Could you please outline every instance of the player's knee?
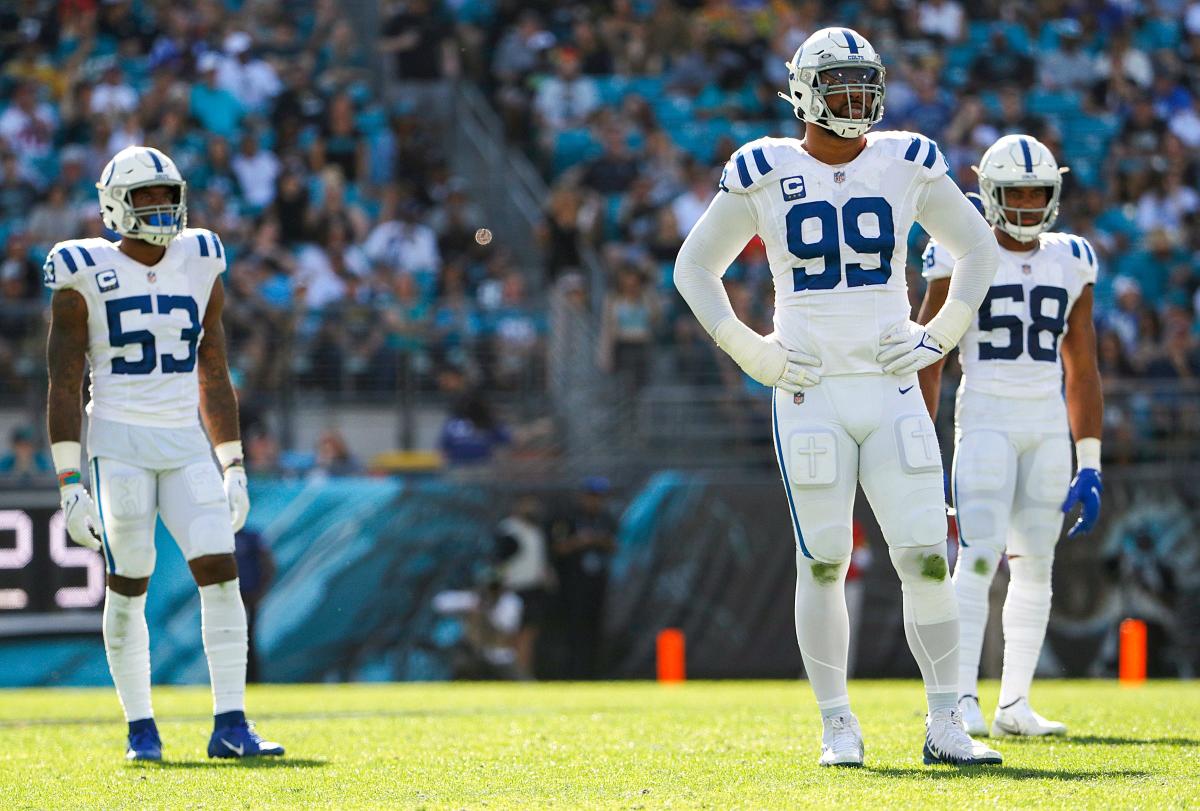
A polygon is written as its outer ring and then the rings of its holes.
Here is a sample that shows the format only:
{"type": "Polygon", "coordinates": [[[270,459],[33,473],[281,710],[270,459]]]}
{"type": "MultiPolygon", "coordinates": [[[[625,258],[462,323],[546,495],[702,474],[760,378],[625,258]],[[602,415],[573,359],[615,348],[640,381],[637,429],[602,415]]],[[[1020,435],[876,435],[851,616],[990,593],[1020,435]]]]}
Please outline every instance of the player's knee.
{"type": "Polygon", "coordinates": [[[805,560],[826,566],[839,566],[848,563],[853,547],[852,527],[845,524],[828,524],[823,526],[806,528],[802,538],[802,546],[799,551],[798,560],[805,560]]]}
{"type": "Polygon", "coordinates": [[[842,559],[829,561],[819,560],[797,553],[797,572],[798,580],[801,584],[810,583],[820,586],[834,586],[843,582],[849,567],[849,554],[842,559]]]}
{"type": "Polygon", "coordinates": [[[188,564],[198,585],[203,586],[229,581],[237,578],[237,567],[235,557],[231,554],[210,554],[188,560],[188,564]]]}
{"type": "Polygon", "coordinates": [[[1049,587],[1052,580],[1052,570],[1053,560],[1051,556],[1029,555],[1018,555],[1010,557],[1009,562],[1010,575],[1013,583],[1036,585],[1049,587]]]}
{"type": "Polygon", "coordinates": [[[947,517],[941,491],[914,492],[908,501],[912,506],[891,518],[883,528],[889,547],[913,547],[943,544],[947,537],[947,517]]]}
{"type": "Polygon", "coordinates": [[[993,578],[1001,556],[1001,552],[991,547],[973,544],[969,546],[960,546],[959,553],[954,574],[955,578],[968,575],[983,578],[989,581],[993,578]]]}
{"type": "Polygon", "coordinates": [[[905,621],[925,625],[952,621],[958,619],[958,606],[953,587],[949,581],[945,543],[931,546],[889,549],[889,554],[900,578],[905,598],[904,605],[905,621]]]}

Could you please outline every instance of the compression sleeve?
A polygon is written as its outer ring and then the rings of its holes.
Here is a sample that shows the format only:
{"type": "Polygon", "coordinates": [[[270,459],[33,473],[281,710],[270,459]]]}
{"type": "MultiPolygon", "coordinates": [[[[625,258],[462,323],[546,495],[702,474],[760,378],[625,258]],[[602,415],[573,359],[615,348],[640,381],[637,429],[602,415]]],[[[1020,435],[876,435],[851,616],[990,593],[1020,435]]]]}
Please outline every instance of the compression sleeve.
{"type": "Polygon", "coordinates": [[[926,326],[926,330],[947,349],[956,345],[970,325],[992,282],[998,265],[999,251],[995,237],[984,219],[948,176],[942,176],[928,184],[917,221],[942,246],[954,257],[955,263],[945,304],[926,326]]]}
{"type": "Polygon", "coordinates": [[[737,319],[721,279],[729,266],[756,234],[757,229],[750,202],[744,195],[719,192],[683,243],[675,263],[674,284],[703,327],[716,339],[719,325],[729,319],[737,319]]]}

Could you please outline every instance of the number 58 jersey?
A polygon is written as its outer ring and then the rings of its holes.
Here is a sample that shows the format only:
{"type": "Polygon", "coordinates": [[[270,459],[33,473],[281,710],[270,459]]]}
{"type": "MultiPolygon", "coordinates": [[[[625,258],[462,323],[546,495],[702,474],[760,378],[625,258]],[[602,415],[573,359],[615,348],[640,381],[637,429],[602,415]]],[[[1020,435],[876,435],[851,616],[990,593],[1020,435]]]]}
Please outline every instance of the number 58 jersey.
{"type": "Polygon", "coordinates": [[[223,245],[216,234],[203,229],[185,229],[169,245],[157,265],[144,265],[120,252],[115,244],[99,238],[63,241],[53,247],[44,265],[44,283],[53,290],[77,290],[87,302],[89,340],[87,354],[91,372],[91,399],[87,407],[88,415],[118,423],[169,428],[198,426],[199,389],[196,368],[199,343],[203,337],[202,322],[214,281],[227,267],[223,245]]]}
{"type": "Polygon", "coordinates": [[[908,234],[920,211],[928,185],[947,173],[948,165],[933,141],[907,131],[868,132],[864,151],[845,165],[828,165],[812,157],[795,138],[764,138],[747,144],[735,152],[722,174],[722,191],[746,196],[765,247],[775,287],[774,327],[786,346],[817,354],[823,361],[822,375],[879,374],[879,337],[886,329],[909,318],[911,310],[905,274],[908,234]]]}
{"type": "MultiPolygon", "coordinates": [[[[1071,310],[1086,286],[1097,281],[1097,258],[1090,244],[1083,238],[1063,233],[1042,233],[1038,239],[1038,247],[1029,252],[1015,252],[1002,249],[996,277],[959,346],[963,376],[961,391],[1022,400],[1044,400],[1061,404],[1062,374],[1060,344],[1071,310]]],[[[936,241],[931,241],[923,254],[923,276],[928,280],[950,278],[954,261],[936,241]]]]}

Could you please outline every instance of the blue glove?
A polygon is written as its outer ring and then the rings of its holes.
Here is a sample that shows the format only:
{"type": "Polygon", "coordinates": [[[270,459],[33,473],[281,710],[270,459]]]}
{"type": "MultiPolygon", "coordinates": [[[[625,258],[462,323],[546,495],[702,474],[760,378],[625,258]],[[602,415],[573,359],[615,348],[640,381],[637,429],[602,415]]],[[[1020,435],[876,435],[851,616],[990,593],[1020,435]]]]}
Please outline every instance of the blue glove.
{"type": "Polygon", "coordinates": [[[1063,513],[1069,513],[1077,504],[1082,506],[1080,517],[1068,532],[1068,538],[1090,531],[1098,519],[1101,507],[1101,495],[1103,488],[1099,471],[1091,468],[1082,468],[1077,473],[1070,486],[1067,498],[1062,507],[1063,513]]]}

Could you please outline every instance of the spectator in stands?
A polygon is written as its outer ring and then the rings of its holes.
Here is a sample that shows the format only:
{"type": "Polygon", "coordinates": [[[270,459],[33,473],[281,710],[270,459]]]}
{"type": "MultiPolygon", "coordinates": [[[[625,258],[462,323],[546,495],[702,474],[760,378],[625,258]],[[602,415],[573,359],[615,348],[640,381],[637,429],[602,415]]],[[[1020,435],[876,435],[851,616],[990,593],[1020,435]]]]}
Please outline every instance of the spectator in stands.
{"type": "Polygon", "coordinates": [[[1083,49],[1083,30],[1078,21],[1069,18],[1056,21],[1051,24],[1058,37],[1058,47],[1040,55],[1038,62],[1038,76],[1040,84],[1048,90],[1069,89],[1082,91],[1088,89],[1096,79],[1094,59],[1083,49]]]}
{"type": "Polygon", "coordinates": [[[660,321],[661,309],[655,292],[647,283],[644,269],[629,260],[617,268],[615,288],[605,300],[600,337],[600,367],[603,371],[617,375],[626,390],[637,392],[648,381],[651,369],[653,344],[660,321]]]}
{"type": "Polygon", "coordinates": [[[626,132],[622,126],[614,124],[606,128],[602,134],[603,152],[585,166],[581,180],[583,186],[600,194],[609,195],[627,192],[640,171],[640,160],[629,151],[626,132]]]}
{"type": "Polygon", "coordinates": [[[939,44],[948,45],[956,43],[963,38],[965,31],[965,18],[961,5],[953,0],[925,0],[918,5],[917,14],[917,28],[924,34],[939,44]]]}
{"type": "Polygon", "coordinates": [[[393,273],[407,272],[428,278],[436,274],[442,262],[437,243],[437,236],[433,229],[423,222],[424,211],[418,203],[410,199],[403,199],[393,190],[386,195],[378,224],[371,231],[363,247],[366,255],[372,262],[381,263],[393,273]]]}
{"type": "Polygon", "coordinates": [[[489,462],[500,448],[511,443],[511,435],[506,427],[498,421],[485,395],[477,386],[469,384],[466,372],[457,366],[446,366],[439,375],[439,386],[444,395],[453,400],[449,414],[442,428],[438,445],[447,463],[451,465],[474,465],[489,462]]]}
{"type": "Polygon", "coordinates": [[[0,477],[12,482],[27,484],[39,479],[50,478],[54,472],[54,466],[45,453],[37,448],[35,431],[27,426],[19,426],[10,433],[10,452],[0,457],[0,477]]]}
{"type": "Polygon", "coordinates": [[[117,118],[129,115],[134,112],[138,105],[138,93],[125,80],[119,61],[114,56],[109,62],[103,73],[99,82],[92,88],[89,111],[91,115],[117,118]]]}
{"type": "Polygon", "coordinates": [[[591,77],[581,74],[579,53],[572,48],[559,48],[553,55],[555,74],[543,80],[539,85],[534,105],[539,127],[549,137],[565,129],[584,126],[589,116],[599,106],[599,98],[595,84],[591,77]]]}
{"type": "Polygon", "coordinates": [[[715,188],[709,170],[697,162],[691,161],[685,169],[687,184],[685,190],[672,202],[671,207],[678,233],[680,244],[703,214],[712,198],[715,188]]]}
{"type": "Polygon", "coordinates": [[[250,128],[243,132],[240,140],[238,154],[232,159],[232,169],[237,181],[240,196],[252,211],[259,211],[270,205],[274,198],[277,180],[281,169],[279,161],[271,151],[262,148],[259,134],[250,128]]]}
{"type": "Polygon", "coordinates": [[[611,560],[617,549],[617,522],[606,507],[610,486],[606,478],[594,476],[586,478],[574,503],[564,512],[553,519],[550,530],[551,549],[559,585],[559,595],[566,624],[568,655],[566,678],[574,680],[596,679],[601,675],[602,628],[611,560]]]}
{"type": "Polygon", "coordinates": [[[535,313],[527,300],[524,275],[517,271],[509,271],[503,277],[500,292],[500,301],[487,318],[491,332],[490,375],[493,385],[506,390],[530,390],[533,386],[531,378],[535,368],[535,359],[542,347],[541,335],[544,331],[544,318],[535,313]]]}
{"type": "Polygon", "coordinates": [[[250,683],[262,682],[262,672],[256,644],[256,624],[258,609],[275,576],[276,564],[269,545],[260,533],[247,526],[235,533],[235,552],[239,586],[246,614],[248,643],[246,680],[250,683]]]}
{"type": "Polygon", "coordinates": [[[192,85],[190,97],[190,113],[200,124],[207,131],[226,138],[235,136],[244,113],[241,103],[235,95],[227,89],[218,85],[218,72],[221,62],[221,56],[213,51],[201,55],[197,62],[198,81],[192,85]]]}
{"type": "MultiPolygon", "coordinates": [[[[0,267],[0,304],[7,302],[31,302],[40,301],[42,294],[42,277],[41,266],[32,258],[31,233],[18,230],[9,233],[0,267]]],[[[20,317],[15,312],[10,315],[6,314],[6,318],[15,320],[20,317]]],[[[13,337],[17,337],[17,333],[13,332],[13,337]]]]}
{"type": "Polygon", "coordinates": [[[0,138],[27,168],[34,160],[49,156],[58,122],[53,109],[49,104],[38,100],[38,85],[30,81],[19,83],[13,92],[8,106],[0,116],[0,138]]]}
{"type": "Polygon", "coordinates": [[[987,46],[980,49],[972,62],[969,71],[971,92],[980,93],[1000,85],[1015,85],[1025,91],[1037,80],[1034,60],[1028,55],[1017,50],[1010,41],[1006,29],[998,26],[991,29],[987,46]]]}
{"type": "Polygon", "coordinates": [[[553,580],[553,571],[550,565],[546,536],[541,522],[542,506],[538,499],[530,494],[516,499],[510,514],[498,523],[495,532],[497,563],[504,588],[513,592],[521,599],[523,609],[520,629],[515,638],[516,659],[515,664],[519,679],[534,679],[537,656],[537,641],[546,620],[553,580]]]}
{"type": "Polygon", "coordinates": [[[428,80],[457,74],[457,55],[452,38],[453,30],[440,10],[434,10],[428,0],[393,0],[386,4],[380,15],[383,19],[381,50],[392,57],[391,76],[401,80],[428,80]]]}
{"type": "Polygon", "coordinates": [[[336,428],[326,428],[317,439],[314,463],[308,474],[309,479],[322,479],[328,477],[351,476],[359,474],[362,470],[361,465],[350,451],[343,435],[336,428]]]}

